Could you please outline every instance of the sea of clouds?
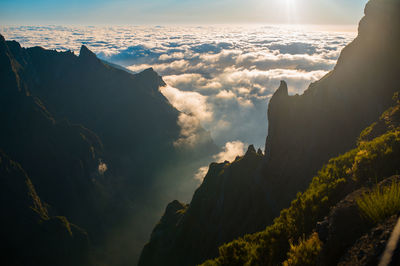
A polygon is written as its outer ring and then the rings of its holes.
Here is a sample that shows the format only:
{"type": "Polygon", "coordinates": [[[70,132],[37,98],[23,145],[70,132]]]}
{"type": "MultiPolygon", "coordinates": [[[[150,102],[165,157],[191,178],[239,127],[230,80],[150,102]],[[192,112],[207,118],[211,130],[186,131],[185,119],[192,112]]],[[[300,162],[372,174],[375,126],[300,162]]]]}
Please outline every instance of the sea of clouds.
{"type": "MultiPolygon", "coordinates": [[[[288,84],[290,94],[302,93],[310,83],[319,79],[333,68],[342,48],[355,37],[356,31],[340,32],[319,30],[298,26],[220,26],[36,26],[0,26],[0,31],[6,39],[19,41],[23,47],[40,46],[50,49],[69,50],[79,53],[80,46],[84,44],[102,59],[125,67],[131,71],[138,72],[151,67],[161,75],[168,85],[160,90],[176,108],[183,112],[178,122],[182,129],[182,138],[176,141],[177,145],[195,145],[197,128],[201,126],[210,132],[215,143],[222,147],[222,152],[214,157],[216,161],[231,160],[237,155],[243,153],[247,144],[253,144],[257,147],[264,147],[267,130],[267,113],[268,101],[279,85],[280,80],[285,80],[288,84]]],[[[198,177],[204,176],[205,168],[199,170],[198,177]]]]}

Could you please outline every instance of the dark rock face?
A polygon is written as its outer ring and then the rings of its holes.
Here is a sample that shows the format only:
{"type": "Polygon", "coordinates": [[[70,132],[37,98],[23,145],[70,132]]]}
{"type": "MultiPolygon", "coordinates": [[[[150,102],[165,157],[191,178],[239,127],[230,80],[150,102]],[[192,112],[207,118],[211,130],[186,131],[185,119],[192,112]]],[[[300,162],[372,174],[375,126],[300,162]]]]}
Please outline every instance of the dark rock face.
{"type": "Polygon", "coordinates": [[[1,248],[2,256],[2,263],[6,265],[87,265],[89,257],[89,245],[87,233],[75,225],[71,224],[65,217],[50,217],[47,209],[46,204],[41,201],[30,179],[20,165],[12,161],[0,150],[0,210],[3,215],[0,224],[0,231],[2,238],[1,248]]]}
{"type": "Polygon", "coordinates": [[[51,206],[54,213],[66,215],[82,225],[87,225],[82,222],[88,220],[84,219],[91,216],[99,206],[91,201],[96,189],[91,179],[99,176],[98,167],[102,152],[102,144],[95,134],[89,130],[79,125],[72,125],[67,122],[58,122],[48,111],[41,100],[31,96],[28,88],[30,80],[24,77],[30,75],[23,70],[28,58],[22,60],[23,56],[27,56],[17,43],[12,42],[10,46],[3,40],[0,50],[1,64],[3,71],[0,75],[0,121],[2,128],[0,135],[0,147],[8,156],[22,164],[24,168],[29,174],[41,197],[51,206]],[[12,51],[19,51],[16,58],[12,55],[12,51]],[[17,57],[22,61],[17,61],[17,57]]]}
{"type": "Polygon", "coordinates": [[[400,55],[398,51],[400,44],[400,6],[398,1],[390,0],[371,0],[365,10],[365,16],[360,23],[358,37],[343,50],[334,70],[317,82],[310,85],[303,95],[288,96],[287,84],[283,80],[279,88],[270,100],[268,112],[269,125],[264,157],[252,169],[244,167],[230,172],[221,165],[218,171],[224,171],[228,184],[232,184],[229,200],[227,198],[227,185],[223,186],[218,182],[219,178],[213,178],[216,167],[213,163],[201,187],[197,190],[182,222],[179,233],[175,234],[177,244],[172,247],[164,247],[162,255],[153,244],[153,239],[144,249],[141,259],[141,265],[151,265],[155,260],[161,265],[193,265],[215,256],[217,252],[219,240],[206,242],[213,237],[217,240],[221,233],[230,237],[220,239],[225,241],[245,234],[266,226],[278,215],[280,210],[287,207],[298,191],[303,191],[317,172],[329,159],[354,147],[362,130],[378,119],[382,112],[391,106],[393,94],[399,89],[400,55]],[[236,207],[235,215],[242,218],[235,219],[223,208],[219,208],[222,202],[236,207]],[[240,177],[241,183],[232,182],[234,174],[243,171],[240,177]],[[219,193],[211,196],[203,190],[219,193]],[[244,222],[253,217],[251,223],[244,222]],[[201,231],[201,238],[196,235],[201,231]],[[242,188],[238,190],[233,184],[242,188]],[[197,217],[191,221],[189,217],[197,217]],[[217,221],[211,218],[218,217],[217,221]],[[198,216],[194,213],[203,214],[198,216]]]}
{"type": "Polygon", "coordinates": [[[361,236],[370,227],[368,225],[361,215],[356,202],[357,198],[367,191],[364,189],[360,189],[350,194],[331,209],[329,216],[324,221],[320,223],[321,226],[317,227],[317,231],[320,237],[320,240],[324,242],[323,249],[321,253],[320,265],[336,265],[340,255],[350,246],[354,243],[354,240],[361,236]]]}
{"type": "Polygon", "coordinates": [[[173,206],[184,206],[174,202],[169,204],[165,213],[159,224],[154,229],[149,243],[145,246],[138,265],[194,265],[202,262],[204,258],[212,257],[217,255],[217,247],[226,242],[233,240],[236,236],[251,232],[255,232],[262,229],[269,218],[269,210],[265,206],[267,199],[263,196],[263,186],[256,173],[263,160],[263,156],[257,153],[251,144],[245,155],[237,158],[231,163],[227,162],[221,163],[212,163],[202,184],[196,191],[190,204],[183,212],[183,207],[178,208],[173,206]]]}
{"type": "MultiPolygon", "coordinates": [[[[348,265],[377,265],[375,263],[383,251],[386,243],[395,224],[397,219],[393,222],[393,217],[374,228],[372,223],[371,223],[363,217],[359,209],[356,201],[363,193],[368,192],[368,188],[364,187],[353,192],[348,195],[331,209],[329,214],[317,227],[317,232],[320,239],[324,244],[318,260],[318,265],[337,265],[340,260],[343,266],[345,261],[349,262],[353,261],[353,263],[348,265]],[[371,245],[375,245],[376,248],[371,248],[371,245]],[[380,229],[385,228],[385,231],[380,231],[380,229]],[[359,261],[359,264],[354,262],[359,261]],[[354,254],[358,252],[357,256],[354,254]]],[[[392,176],[381,181],[377,186],[387,186],[400,181],[400,176],[392,176]]]]}
{"type": "MultiPolygon", "coordinates": [[[[149,261],[145,262],[150,265],[157,265],[161,262],[158,261],[158,257],[167,257],[171,247],[177,244],[176,241],[176,234],[178,234],[179,227],[181,223],[187,209],[188,205],[183,204],[175,200],[168,204],[164,214],[159,222],[154,229],[151,235],[151,246],[146,246],[142,253],[141,258],[145,258],[149,261]],[[158,255],[157,257],[152,256],[153,251],[157,249],[158,255]]],[[[139,264],[143,264],[142,259],[139,262],[139,264]]]]}
{"type": "Polygon", "coordinates": [[[397,215],[391,217],[384,222],[371,229],[370,231],[358,239],[351,248],[348,249],[338,263],[338,265],[342,266],[349,265],[358,265],[373,266],[379,264],[380,258],[384,251],[390,236],[395,226],[398,219],[397,215]]]}

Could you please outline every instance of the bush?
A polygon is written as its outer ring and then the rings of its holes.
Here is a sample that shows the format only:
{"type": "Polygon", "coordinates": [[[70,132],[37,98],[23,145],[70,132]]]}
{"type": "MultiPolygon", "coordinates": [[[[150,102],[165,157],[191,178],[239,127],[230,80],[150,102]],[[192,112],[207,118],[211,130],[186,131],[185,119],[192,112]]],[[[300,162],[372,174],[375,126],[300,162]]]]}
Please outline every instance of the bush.
{"type": "Polygon", "coordinates": [[[307,240],[304,235],[301,239],[300,237],[297,246],[290,242],[290,249],[288,253],[287,252],[288,259],[282,263],[285,266],[296,266],[316,265],[317,257],[321,250],[322,242],[320,241],[317,233],[313,233],[307,240]]]}
{"type": "Polygon", "coordinates": [[[369,219],[372,223],[378,223],[395,214],[400,211],[400,183],[396,182],[392,182],[391,186],[378,186],[374,188],[371,192],[363,194],[357,201],[357,203],[363,215],[369,219]]]}

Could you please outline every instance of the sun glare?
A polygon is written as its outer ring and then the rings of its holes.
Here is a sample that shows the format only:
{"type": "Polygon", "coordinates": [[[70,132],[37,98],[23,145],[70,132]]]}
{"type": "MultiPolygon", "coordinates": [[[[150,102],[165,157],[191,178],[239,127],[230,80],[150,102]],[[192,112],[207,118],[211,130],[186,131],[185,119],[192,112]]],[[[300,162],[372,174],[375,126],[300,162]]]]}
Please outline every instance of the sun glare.
{"type": "Polygon", "coordinates": [[[286,18],[288,24],[297,24],[297,19],[296,4],[296,0],[285,0],[286,18]]]}

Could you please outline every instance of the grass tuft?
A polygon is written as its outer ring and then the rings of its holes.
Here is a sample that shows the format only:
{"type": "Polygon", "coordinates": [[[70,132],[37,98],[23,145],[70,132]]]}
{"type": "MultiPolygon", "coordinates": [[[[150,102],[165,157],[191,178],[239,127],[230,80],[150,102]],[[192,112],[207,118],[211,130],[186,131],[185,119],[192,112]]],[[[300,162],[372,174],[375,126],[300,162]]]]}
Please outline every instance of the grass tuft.
{"type": "Polygon", "coordinates": [[[400,182],[392,182],[392,184],[388,186],[378,186],[374,188],[371,192],[363,194],[357,201],[358,206],[362,212],[370,221],[374,223],[378,223],[395,214],[400,211],[400,182]]]}

